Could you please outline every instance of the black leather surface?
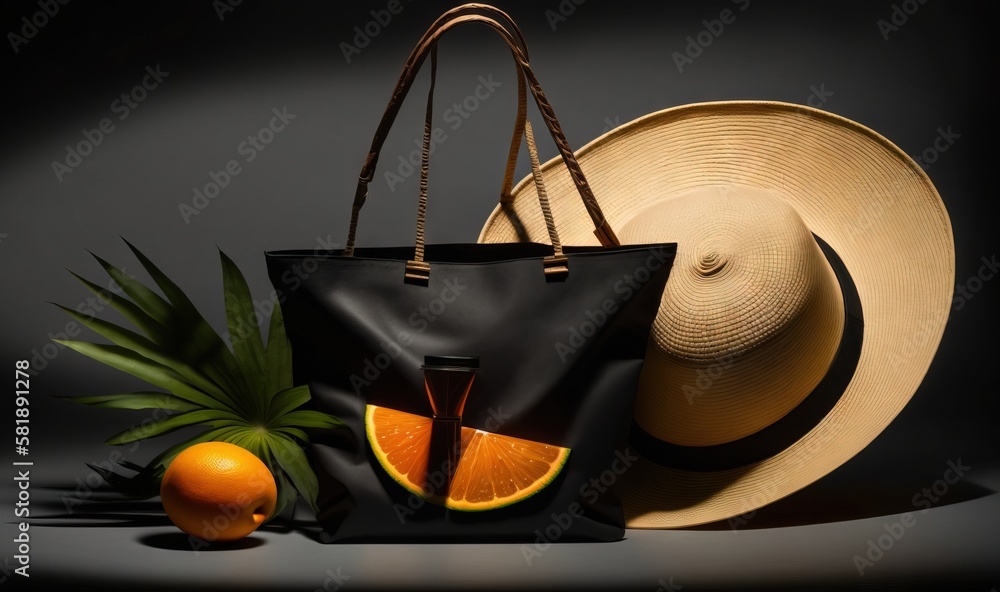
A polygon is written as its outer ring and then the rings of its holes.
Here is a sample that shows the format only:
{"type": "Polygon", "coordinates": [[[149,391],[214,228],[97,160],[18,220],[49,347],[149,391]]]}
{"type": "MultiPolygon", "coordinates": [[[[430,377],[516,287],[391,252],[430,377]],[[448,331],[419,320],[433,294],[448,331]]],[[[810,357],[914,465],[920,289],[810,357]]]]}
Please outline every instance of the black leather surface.
{"type": "Polygon", "coordinates": [[[317,437],[310,453],[320,480],[319,519],[334,541],[472,540],[534,542],[542,532],[561,540],[618,540],[625,534],[620,504],[595,480],[613,467],[618,455],[627,456],[623,440],[630,420],[635,389],[649,333],[675,253],[675,245],[567,248],[570,273],[561,281],[546,280],[541,259],[553,252],[550,245],[520,243],[484,245],[430,245],[426,254],[432,270],[427,287],[403,282],[403,267],[413,248],[358,249],[352,258],[337,252],[288,251],[267,253],[268,272],[280,298],[294,354],[296,383],[308,382],[318,408],[343,418],[346,428],[317,437]],[[481,367],[465,409],[463,425],[572,448],[568,462],[554,482],[531,498],[497,510],[469,513],[449,511],[430,503],[418,504],[380,468],[365,438],[364,406],[370,403],[430,416],[420,368],[424,355],[469,355],[481,357],[481,367]]]}

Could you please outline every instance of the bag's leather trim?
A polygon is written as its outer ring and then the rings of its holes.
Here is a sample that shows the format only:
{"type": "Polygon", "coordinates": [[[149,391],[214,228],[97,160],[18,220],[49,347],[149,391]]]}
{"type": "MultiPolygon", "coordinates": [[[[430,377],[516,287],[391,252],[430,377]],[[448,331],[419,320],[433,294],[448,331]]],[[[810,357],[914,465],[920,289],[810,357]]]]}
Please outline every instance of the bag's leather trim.
{"type": "Polygon", "coordinates": [[[427,286],[430,274],[430,266],[428,263],[421,261],[408,260],[405,265],[404,281],[421,284],[427,286]]]}
{"type": "Polygon", "coordinates": [[[543,262],[544,272],[546,276],[560,276],[569,274],[568,262],[568,258],[564,255],[554,255],[543,258],[543,262]]]}

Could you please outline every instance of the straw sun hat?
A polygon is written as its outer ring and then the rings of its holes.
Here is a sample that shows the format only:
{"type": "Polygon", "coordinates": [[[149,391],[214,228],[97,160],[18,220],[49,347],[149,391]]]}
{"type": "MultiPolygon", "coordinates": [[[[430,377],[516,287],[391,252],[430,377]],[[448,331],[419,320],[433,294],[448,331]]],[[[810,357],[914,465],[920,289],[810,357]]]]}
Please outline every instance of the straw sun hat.
{"type": "MultiPolygon", "coordinates": [[[[629,528],[683,527],[734,517],[785,497],[833,471],[869,444],[903,408],[919,385],[935,354],[949,313],[954,279],[954,244],[948,215],[937,191],[918,165],[888,140],[858,123],[813,108],[774,102],[724,102],[687,105],[647,115],[608,132],[575,153],[608,220],[623,243],[677,242],[677,256],[654,324],[636,398],[630,444],[643,457],[618,480],[629,528]]],[[[498,206],[481,231],[480,242],[546,241],[547,233],[530,176],[515,186],[513,203],[498,206]]],[[[591,221],[561,160],[554,159],[542,167],[554,219],[564,244],[596,244],[591,221]]]]}

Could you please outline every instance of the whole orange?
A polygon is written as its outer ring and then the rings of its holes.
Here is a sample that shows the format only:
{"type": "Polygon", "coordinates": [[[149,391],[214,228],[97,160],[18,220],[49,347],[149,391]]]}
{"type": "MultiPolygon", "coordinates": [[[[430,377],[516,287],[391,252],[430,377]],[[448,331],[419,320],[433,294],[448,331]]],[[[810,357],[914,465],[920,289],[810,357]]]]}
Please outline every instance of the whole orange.
{"type": "Polygon", "coordinates": [[[187,534],[208,541],[231,541],[241,539],[254,531],[269,517],[276,507],[277,491],[274,479],[267,467],[256,455],[241,447],[223,442],[204,442],[189,447],[176,456],[165,472],[160,486],[161,501],[168,516],[175,525],[187,534]]]}

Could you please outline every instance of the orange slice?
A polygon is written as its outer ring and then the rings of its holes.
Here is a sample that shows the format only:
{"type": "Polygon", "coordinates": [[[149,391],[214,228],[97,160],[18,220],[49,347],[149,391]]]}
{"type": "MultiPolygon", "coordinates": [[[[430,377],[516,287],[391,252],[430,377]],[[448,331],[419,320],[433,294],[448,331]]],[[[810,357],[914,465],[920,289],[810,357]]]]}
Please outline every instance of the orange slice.
{"type": "Polygon", "coordinates": [[[402,486],[413,493],[454,510],[467,511],[481,511],[499,508],[524,500],[546,487],[561,471],[570,453],[570,449],[465,427],[461,429],[462,452],[446,498],[430,495],[426,486],[433,419],[380,406],[368,405],[366,411],[366,434],[371,447],[383,468],[402,486]]]}

